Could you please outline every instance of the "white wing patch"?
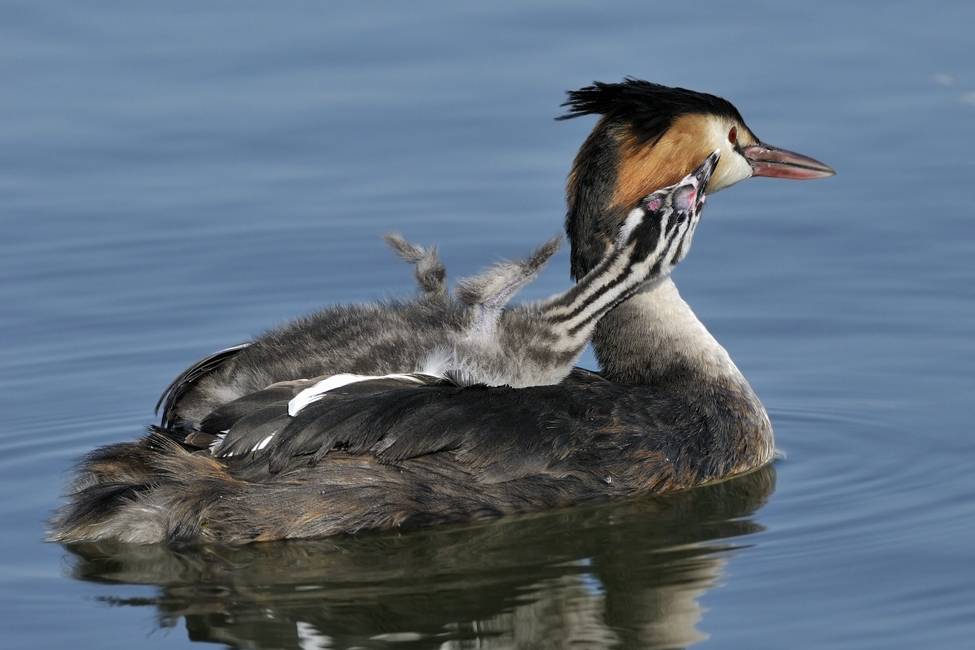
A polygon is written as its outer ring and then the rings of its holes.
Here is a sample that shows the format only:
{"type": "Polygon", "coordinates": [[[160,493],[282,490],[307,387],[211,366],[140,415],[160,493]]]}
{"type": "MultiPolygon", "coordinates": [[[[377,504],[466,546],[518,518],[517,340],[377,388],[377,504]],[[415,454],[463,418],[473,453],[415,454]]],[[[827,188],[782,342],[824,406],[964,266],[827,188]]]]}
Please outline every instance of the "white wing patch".
{"type": "Polygon", "coordinates": [[[329,650],[334,647],[331,638],[321,633],[311,624],[301,621],[296,621],[296,633],[299,647],[303,650],[329,650]]]}
{"type": "MultiPolygon", "coordinates": [[[[413,382],[419,384],[424,383],[423,379],[407,374],[394,374],[375,376],[344,373],[331,376],[299,392],[288,404],[288,410],[289,416],[294,417],[304,408],[314,402],[321,400],[326,393],[350,384],[377,379],[395,379],[413,382]]],[[[262,445],[266,444],[263,440],[262,445]]]]}
{"type": "Polygon", "coordinates": [[[216,439],[210,444],[209,449],[211,455],[216,456],[230,429],[225,429],[218,434],[216,439]]]}

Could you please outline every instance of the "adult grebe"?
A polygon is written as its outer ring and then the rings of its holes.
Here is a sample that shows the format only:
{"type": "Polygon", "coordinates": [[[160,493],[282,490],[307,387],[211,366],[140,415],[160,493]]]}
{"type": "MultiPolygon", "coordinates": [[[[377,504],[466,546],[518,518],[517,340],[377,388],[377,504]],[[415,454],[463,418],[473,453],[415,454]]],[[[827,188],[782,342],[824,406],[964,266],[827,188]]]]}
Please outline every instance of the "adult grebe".
{"type": "MultiPolygon", "coordinates": [[[[329,400],[309,405],[301,415],[306,424],[288,444],[277,445],[270,453],[222,459],[194,450],[185,437],[222,405],[240,398],[238,379],[252,375],[267,384],[330,373],[355,372],[377,374],[377,368],[357,368],[355,358],[328,365],[321,356],[351,332],[322,331],[309,320],[205,359],[180,376],[164,395],[163,426],[142,441],[97,449],[83,463],[68,504],[55,519],[50,538],[64,542],[110,538],[139,542],[213,541],[231,543],[320,536],[371,529],[404,528],[540,509],[610,497],[682,489],[747,472],[771,460],[773,433],[764,408],[730,358],[681,299],[670,279],[661,279],[628,300],[600,320],[593,341],[604,375],[577,370],[559,385],[518,389],[433,385],[420,388],[393,386],[384,380],[348,385],[330,393],[329,400]]],[[[729,102],[711,95],[629,79],[620,84],[598,84],[569,94],[570,115],[599,114],[603,116],[578,153],[569,179],[567,228],[572,244],[572,272],[577,278],[592,270],[612,248],[614,236],[639,198],[650,189],[674,183],[716,148],[722,155],[706,189],[713,192],[753,175],[803,179],[832,175],[832,169],[810,158],[761,144],[729,102]]]]}

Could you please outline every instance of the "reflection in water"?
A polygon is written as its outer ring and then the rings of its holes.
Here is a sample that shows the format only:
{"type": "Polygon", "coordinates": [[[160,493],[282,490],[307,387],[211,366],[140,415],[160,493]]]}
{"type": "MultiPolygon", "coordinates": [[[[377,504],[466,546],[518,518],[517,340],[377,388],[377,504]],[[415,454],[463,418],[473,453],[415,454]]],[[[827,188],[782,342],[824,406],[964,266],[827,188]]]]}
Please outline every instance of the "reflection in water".
{"type": "Polygon", "coordinates": [[[761,530],[748,516],[763,504],[774,488],[774,469],[769,466],[747,476],[676,495],[506,519],[470,527],[450,527],[402,535],[379,535],[306,542],[174,550],[163,547],[98,544],[72,546],[74,577],[93,582],[158,585],[156,598],[104,597],[111,605],[156,606],[161,627],[173,627],[183,616],[190,639],[261,648],[429,647],[472,648],[619,647],[666,648],[687,646],[707,636],[696,628],[703,614],[697,599],[718,580],[730,544],[723,540],[761,530]]]}

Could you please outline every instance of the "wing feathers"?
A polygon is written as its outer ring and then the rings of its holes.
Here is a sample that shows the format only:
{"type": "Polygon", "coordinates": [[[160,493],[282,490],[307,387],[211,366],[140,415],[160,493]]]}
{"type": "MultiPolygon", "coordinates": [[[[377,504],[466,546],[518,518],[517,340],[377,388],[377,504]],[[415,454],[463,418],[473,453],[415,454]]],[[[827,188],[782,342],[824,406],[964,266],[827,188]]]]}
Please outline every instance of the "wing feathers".
{"type": "Polygon", "coordinates": [[[192,388],[197,381],[223,364],[242,350],[251,345],[251,342],[245,342],[216,352],[198,361],[178,375],[164,390],[156,404],[155,409],[156,414],[162,409],[160,427],[169,428],[175,424],[175,408],[180,399],[192,388]]]}

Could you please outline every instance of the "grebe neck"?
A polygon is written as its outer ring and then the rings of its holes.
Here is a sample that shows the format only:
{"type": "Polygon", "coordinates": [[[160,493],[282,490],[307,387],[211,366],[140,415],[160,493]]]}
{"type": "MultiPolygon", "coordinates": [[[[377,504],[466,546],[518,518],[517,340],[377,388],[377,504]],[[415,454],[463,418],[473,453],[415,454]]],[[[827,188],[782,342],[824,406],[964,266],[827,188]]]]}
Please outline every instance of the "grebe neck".
{"type": "Polygon", "coordinates": [[[596,355],[607,378],[620,383],[633,384],[661,384],[676,376],[694,375],[703,381],[730,380],[732,384],[748,386],[747,382],[726,351],[715,339],[680,295],[672,279],[667,277],[644,288],[601,319],[592,340],[596,355]]]}
{"type": "Polygon", "coordinates": [[[681,297],[673,281],[669,277],[646,288],[621,304],[599,322],[593,344],[606,378],[659,398],[659,403],[676,405],[676,411],[661,411],[658,417],[678,419],[673,422],[696,422],[700,428],[694,439],[708,445],[711,451],[701,456],[705,463],[704,475],[717,478],[747,471],[772,460],[774,451],[774,434],[767,412],[756,394],[723,347],[712,336],[681,297]]]}

